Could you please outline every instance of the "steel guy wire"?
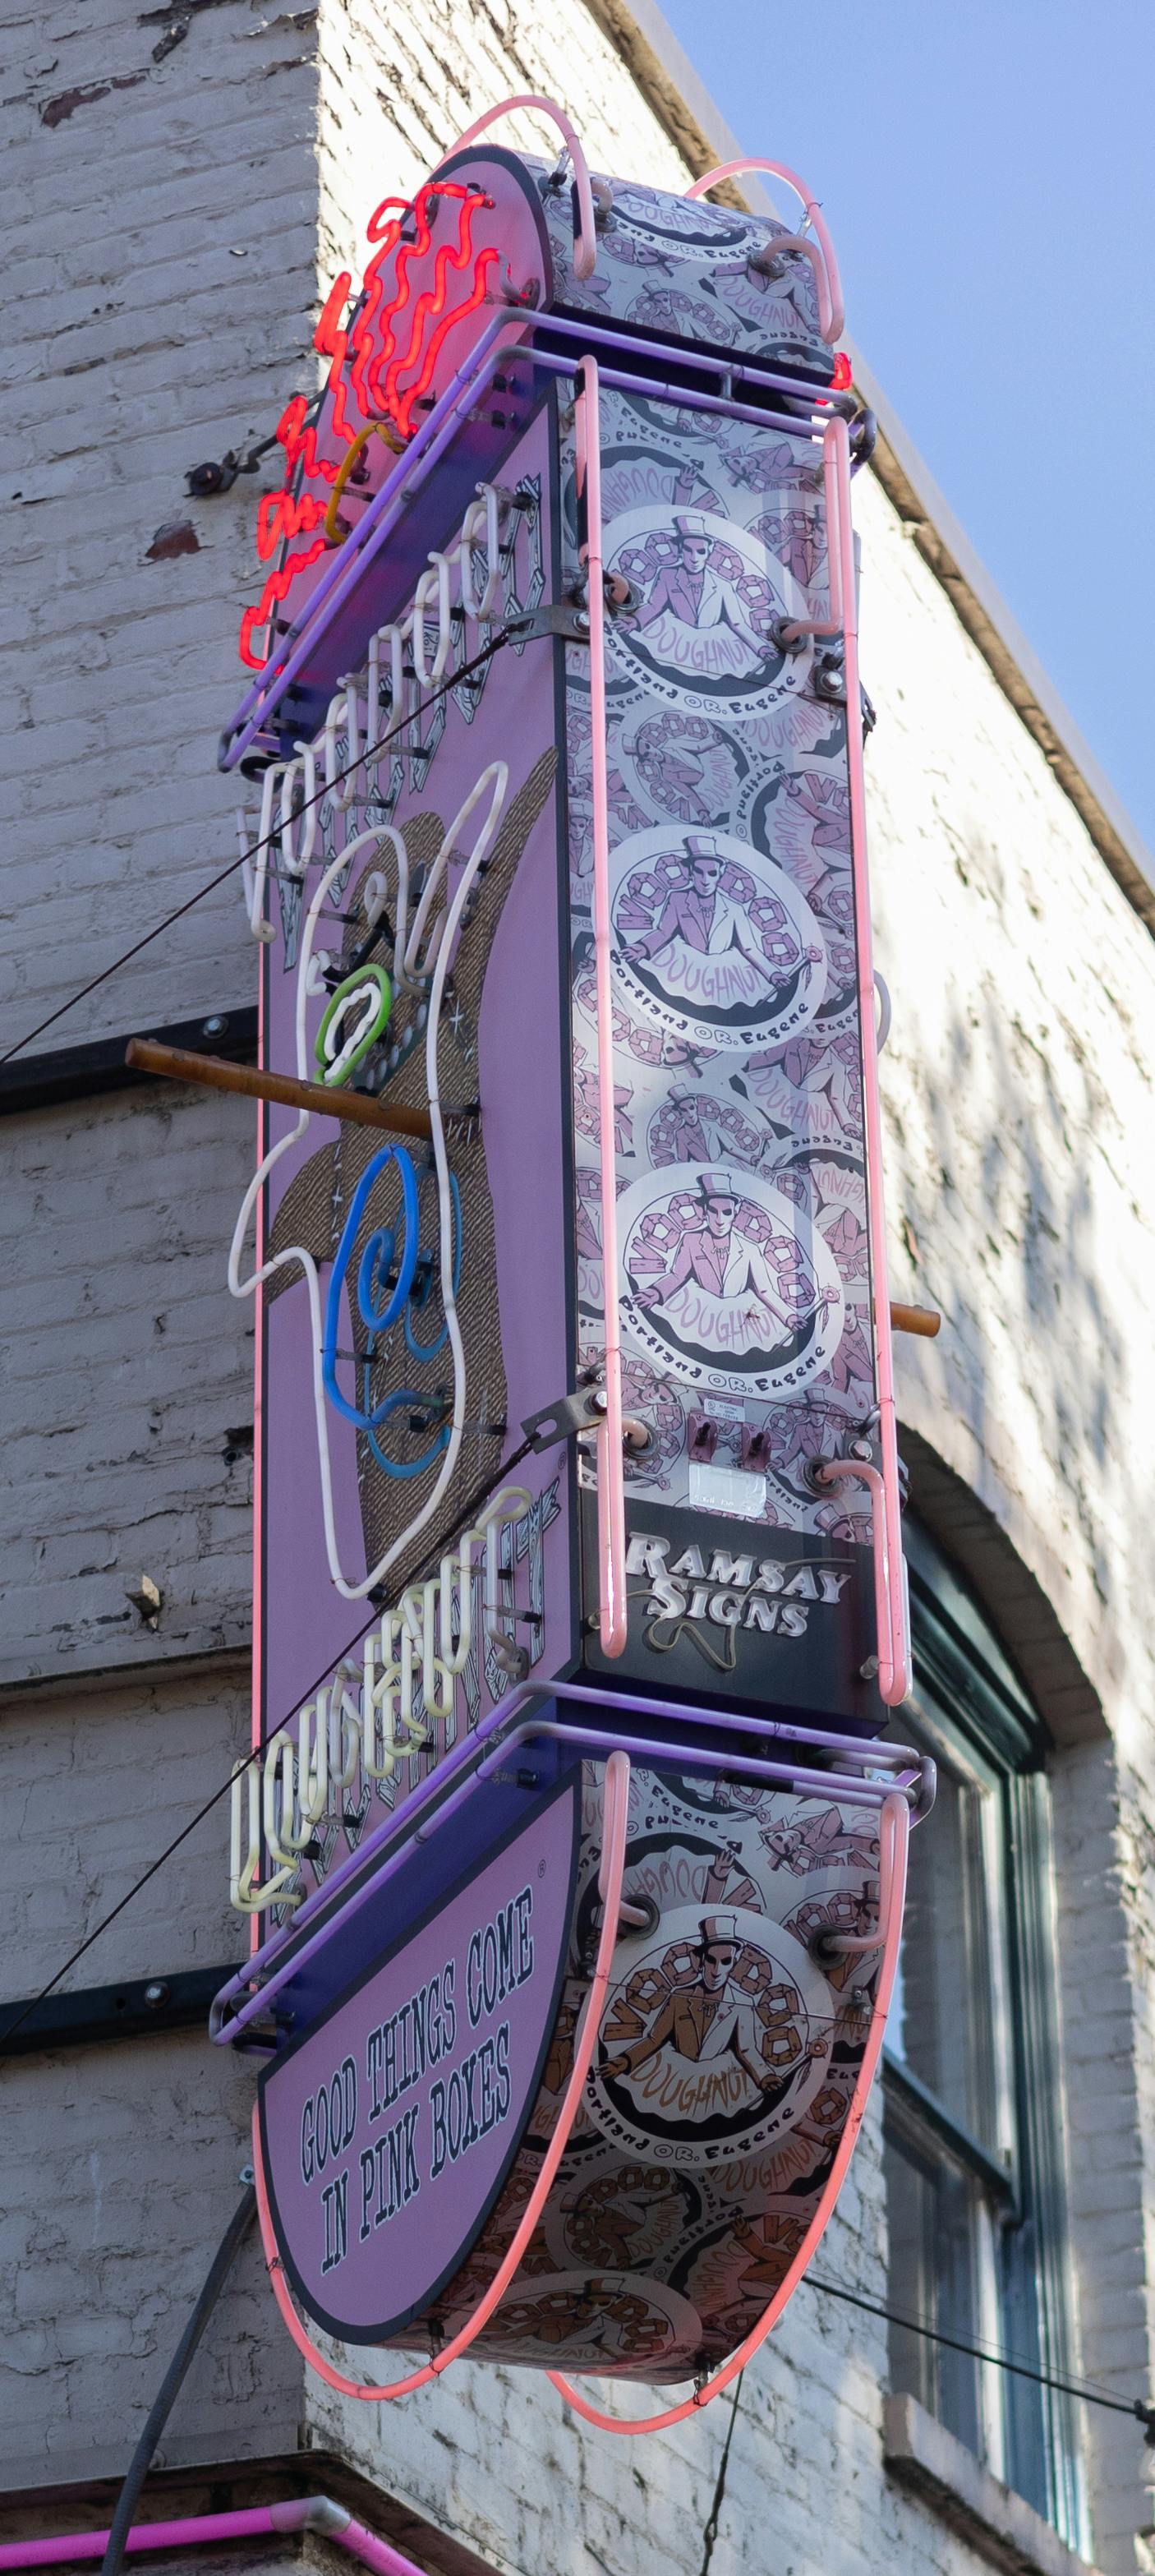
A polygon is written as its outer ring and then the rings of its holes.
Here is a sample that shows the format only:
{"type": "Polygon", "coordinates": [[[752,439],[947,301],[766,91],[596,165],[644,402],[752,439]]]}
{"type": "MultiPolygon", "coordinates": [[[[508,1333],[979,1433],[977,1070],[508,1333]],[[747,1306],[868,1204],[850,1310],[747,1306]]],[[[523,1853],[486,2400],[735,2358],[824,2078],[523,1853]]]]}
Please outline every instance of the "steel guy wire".
{"type": "MultiPolygon", "coordinates": [[[[0,2033],[0,2059],[8,2052],[8,2043],[36,2009],[152,1879],[233,1786],[233,1769],[164,1849],[38,1991],[0,2033]]],[[[410,1577],[411,1584],[425,1580],[443,1553],[506,1476],[515,1470],[533,1447],[533,1437],[527,1437],[496,1470],[473,1489],[457,1520],[410,1577]]],[[[345,1656],[351,1654],[366,1632],[364,1621],[336,1658],[332,1658],[298,1698],[297,1707],[303,1706],[319,1690],[345,1656]]],[[[289,1712],[266,1731],[251,1748],[246,1762],[258,1759],[295,1712],[289,1712]]]]}
{"type": "MultiPolygon", "coordinates": [[[[108,980],[227,880],[266,849],[271,849],[279,833],[271,831],[228,863],[180,905],[0,1055],[0,1065],[4,1065],[108,980]]],[[[479,653],[450,673],[369,750],[361,753],[294,809],[294,820],[318,803],[344,778],[375,761],[388,744],[402,734],[444,695],[484,664],[509,640],[509,629],[502,629],[479,653]]]]}
{"type": "Polygon", "coordinates": [[[1079,2383],[1044,2372],[993,2345],[978,2345],[900,2313],[886,2305],[811,2274],[803,2274],[799,2287],[805,2284],[840,2301],[899,2326],[915,2335],[1029,2380],[1042,2387],[1112,2411],[1119,2412],[1138,2419],[1144,2425],[1147,2442],[1155,2447],[1155,2406],[1143,2400],[1128,2401],[1109,2394],[1089,2382],[1079,2383]]]}

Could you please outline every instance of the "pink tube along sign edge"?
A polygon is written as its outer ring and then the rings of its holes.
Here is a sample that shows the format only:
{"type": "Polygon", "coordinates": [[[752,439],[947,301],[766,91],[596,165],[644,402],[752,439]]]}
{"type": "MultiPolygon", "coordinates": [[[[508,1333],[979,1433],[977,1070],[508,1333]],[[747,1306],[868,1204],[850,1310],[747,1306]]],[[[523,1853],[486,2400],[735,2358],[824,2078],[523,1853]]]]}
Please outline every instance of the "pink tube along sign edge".
{"type": "Polygon", "coordinates": [[[359,1979],[316,2028],[289,2045],[261,2079],[260,2131],[274,2230],[289,2281],[316,2323],[351,2342],[384,2342],[428,2306],[463,2262],[504,2183],[539,2085],[560,1996],[577,1863],[579,1802],[572,1779],[359,1979]]]}

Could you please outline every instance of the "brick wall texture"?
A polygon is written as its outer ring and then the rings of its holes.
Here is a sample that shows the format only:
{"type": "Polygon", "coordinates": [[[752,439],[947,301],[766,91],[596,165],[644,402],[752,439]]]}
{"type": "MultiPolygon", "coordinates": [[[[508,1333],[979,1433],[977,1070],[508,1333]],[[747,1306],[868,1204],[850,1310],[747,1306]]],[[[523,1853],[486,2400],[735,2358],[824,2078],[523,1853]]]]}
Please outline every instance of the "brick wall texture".
{"type": "MultiPolygon", "coordinates": [[[[10,359],[1,391],[8,510],[1,1046],[12,1045],[234,855],[233,788],[215,770],[215,737],[237,696],[236,621],[252,591],[254,506],[271,468],[204,502],[186,497],[185,470],[268,433],[291,392],[314,381],[310,331],[334,270],[361,262],[365,217],[384,193],[409,189],[467,121],[509,91],[551,92],[583,128],[593,164],[678,185],[685,170],[602,26],[614,12],[537,0],[180,1],[142,13],[113,0],[57,0],[7,17],[3,267],[10,359]]],[[[865,672],[881,716],[870,750],[879,963],[896,1001],[885,1075],[894,1292],[944,1309],[940,1340],[900,1343],[901,1411],[1037,1583],[1107,1730],[1075,1729],[1052,1762],[1066,2131],[1080,2367],[1125,2398],[1147,2388],[1155,2338],[1152,1646],[1144,1426],[1153,1416],[1151,1070],[1155,948],[875,480],[860,477],[865,672]]],[[[251,1336],[224,1286],[225,1251],[254,1136],[245,1103],[149,1086],[4,1119],[0,1341],[6,1435],[0,1729],[7,1863],[0,1892],[0,1982],[7,1997],[30,1995],[224,1776],[247,1727],[251,1336]],[[162,1594],[155,1627],[134,1600],[146,1575],[162,1594]]],[[[218,2501],[245,2501],[245,2462],[334,2462],[511,2576],[727,2576],[762,2567],[779,2576],[967,2576],[986,2562],[883,2468],[884,2327],[805,2286],[737,2396],[666,2438],[613,2442],[585,2430],[532,2375],[468,2367],[378,2420],[305,2381],[248,2245],[164,2439],[164,2470],[211,2469],[218,2501]]],[[[0,2459],[4,2535],[90,2525],[130,2450],[240,2185],[252,2080],[194,2033],[10,2059],[4,2082],[0,2459]]],[[[32,1042],[35,1051],[248,1004],[256,982],[236,885],[223,888],[32,1042]]],[[[80,1986],[238,1957],[226,1904],[222,1806],[66,1980],[80,1986]]],[[[1106,2414],[1085,2425],[1095,2565],[1107,2576],[1154,2564],[1140,2428],[1106,2414]]],[[[877,2100],[817,2271],[883,2294],[887,2223],[877,2100]]],[[[212,2559],[223,2570],[338,2564],[314,2542],[212,2559]]]]}

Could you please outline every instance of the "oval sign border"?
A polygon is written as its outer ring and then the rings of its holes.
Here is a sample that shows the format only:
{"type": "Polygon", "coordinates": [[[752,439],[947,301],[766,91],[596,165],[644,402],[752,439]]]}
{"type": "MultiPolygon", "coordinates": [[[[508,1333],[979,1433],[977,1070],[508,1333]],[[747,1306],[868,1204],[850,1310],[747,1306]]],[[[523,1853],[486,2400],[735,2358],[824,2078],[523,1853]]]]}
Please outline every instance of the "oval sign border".
{"type": "MultiPolygon", "coordinates": [[[[433,1905],[336,1997],[323,2019],[288,2045],[258,2079],[258,2110],[262,2159],[271,2217],[279,2253],[297,2299],[315,2323],[347,2344],[364,2347],[389,2341],[434,2303],[471,2253],[500,2198],[524,2136],[527,2119],[538,2094],[554,2030],[567,1969],[581,1838],[580,1771],[576,1770],[532,1814],[487,1850],[477,1866],[465,1870],[433,1905]],[[521,1843],[526,1847],[526,1869],[534,1868],[540,1849],[542,1829],[561,1800],[569,1800],[570,1827],[565,1899],[547,2012],[530,2079],[510,2109],[510,2143],[481,2208],[470,2217],[467,2229],[455,2242],[452,2258],[414,2301],[380,2322],[351,2324],[323,2307],[299,2270],[276,2192],[268,2129],[270,2089],[290,2062],[326,2032],[343,2009],[403,1953],[414,1946],[492,1867],[521,1843]]],[[[509,1862],[506,1877],[512,1881],[519,1873],[509,1862]]],[[[422,2224],[419,2199],[414,2210],[415,2223],[422,2224]]],[[[482,1899],[478,1921],[486,1910],[482,1899]]]]}

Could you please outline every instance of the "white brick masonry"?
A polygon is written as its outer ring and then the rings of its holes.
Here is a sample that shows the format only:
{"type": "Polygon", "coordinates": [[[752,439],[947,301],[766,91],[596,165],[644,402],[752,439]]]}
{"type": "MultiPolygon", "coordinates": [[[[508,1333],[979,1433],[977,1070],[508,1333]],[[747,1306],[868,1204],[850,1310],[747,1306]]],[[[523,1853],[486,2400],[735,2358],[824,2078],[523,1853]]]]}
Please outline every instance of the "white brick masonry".
{"type": "Polygon", "coordinates": [[[6,1474],[0,1508],[5,1578],[0,1615],[0,1681],[88,1671],[235,1646],[248,1640],[251,1555],[252,1322],[227,1296],[222,1246],[230,1198],[240,1199],[254,1149],[255,1117],[250,1102],[158,1086],[10,1119],[0,1132],[8,1178],[0,1200],[0,1382],[3,1386],[6,1474]],[[163,1595],[155,1633],[131,1600],[146,1574],[163,1595]]]}

